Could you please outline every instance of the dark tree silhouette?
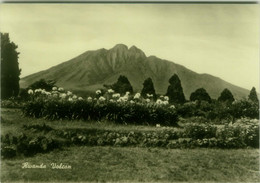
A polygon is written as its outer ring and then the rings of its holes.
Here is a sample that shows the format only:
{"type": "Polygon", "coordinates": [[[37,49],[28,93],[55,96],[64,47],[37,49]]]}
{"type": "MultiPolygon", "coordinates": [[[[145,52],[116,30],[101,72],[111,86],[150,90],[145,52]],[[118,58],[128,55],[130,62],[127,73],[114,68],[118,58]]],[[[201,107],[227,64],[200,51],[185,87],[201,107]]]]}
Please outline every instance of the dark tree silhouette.
{"type": "Polygon", "coordinates": [[[223,90],[220,95],[218,99],[218,101],[223,102],[233,102],[235,100],[231,92],[231,91],[226,88],[226,89],[223,90]]]}
{"type": "Polygon", "coordinates": [[[153,82],[151,78],[150,77],[146,79],[143,84],[143,88],[141,92],[141,94],[143,97],[147,97],[147,94],[152,94],[154,99],[156,98],[156,95],[153,82]]]}
{"type": "Polygon", "coordinates": [[[196,101],[196,100],[200,101],[204,101],[211,102],[211,98],[207,92],[204,88],[200,88],[195,91],[196,92],[191,93],[190,98],[191,101],[196,101]]]}
{"type": "Polygon", "coordinates": [[[127,92],[133,93],[133,88],[132,88],[131,84],[126,76],[120,75],[116,83],[114,83],[111,87],[114,91],[121,94],[125,94],[127,92]]]}
{"type": "Polygon", "coordinates": [[[8,33],[1,33],[1,97],[2,99],[6,99],[12,97],[12,96],[16,97],[18,95],[19,91],[19,82],[20,78],[19,78],[21,71],[19,68],[18,57],[19,53],[16,50],[18,47],[15,43],[11,42],[8,33]]]}
{"type": "Polygon", "coordinates": [[[255,87],[253,87],[250,92],[249,97],[248,95],[248,99],[256,103],[258,103],[259,102],[256,91],[255,87]]]}
{"type": "Polygon", "coordinates": [[[52,80],[50,80],[46,81],[45,79],[41,79],[37,81],[32,84],[27,88],[29,89],[33,89],[33,90],[41,88],[41,89],[45,89],[47,91],[51,91],[54,86],[57,86],[55,85],[56,81],[52,80]]]}
{"type": "Polygon", "coordinates": [[[169,80],[170,85],[168,87],[166,95],[167,96],[169,97],[169,103],[183,104],[186,101],[185,98],[181,84],[181,82],[177,74],[174,74],[169,80]]]}

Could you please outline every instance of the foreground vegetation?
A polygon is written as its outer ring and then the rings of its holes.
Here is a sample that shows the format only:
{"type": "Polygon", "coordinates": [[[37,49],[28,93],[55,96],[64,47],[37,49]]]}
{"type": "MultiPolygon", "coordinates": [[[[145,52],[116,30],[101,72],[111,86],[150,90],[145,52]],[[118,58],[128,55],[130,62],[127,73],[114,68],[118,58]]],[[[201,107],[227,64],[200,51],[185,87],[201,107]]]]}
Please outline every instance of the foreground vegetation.
{"type": "MultiPolygon", "coordinates": [[[[230,181],[241,182],[259,182],[259,150],[251,148],[247,149],[240,149],[198,148],[183,148],[173,149],[165,147],[153,146],[136,146],[115,145],[110,146],[106,145],[81,145],[73,142],[71,138],[61,138],[57,132],[85,132],[92,133],[94,138],[95,132],[110,131],[122,134],[133,132],[137,134],[162,134],[165,130],[169,132],[177,131],[181,133],[185,131],[186,121],[179,125],[184,128],[128,125],[120,125],[107,121],[87,121],[53,120],[39,119],[23,117],[20,109],[2,109],[1,124],[1,133],[4,139],[7,134],[17,136],[23,134],[32,139],[36,137],[43,136],[56,142],[63,144],[63,147],[56,144],[53,149],[39,152],[36,154],[20,154],[10,159],[2,159],[1,168],[1,182],[24,181],[78,181],[139,181],[143,182],[160,181],[207,181],[226,182],[230,181]],[[47,169],[22,169],[22,164],[27,162],[38,165],[42,163],[47,165],[47,169]],[[61,163],[70,165],[73,169],[51,169],[50,163],[61,163]]],[[[33,145],[33,141],[31,141],[31,147],[38,147],[33,145]]]]}
{"type": "Polygon", "coordinates": [[[74,182],[85,181],[94,181],[103,182],[107,181],[124,182],[162,182],[166,181],[170,182],[187,181],[191,182],[195,181],[236,182],[260,182],[259,171],[259,155],[258,150],[254,149],[236,150],[208,149],[174,149],[146,148],[124,147],[72,147],[67,148],[62,151],[57,151],[46,154],[40,154],[35,157],[2,161],[2,170],[1,179],[3,182],[18,181],[29,181],[59,182],[70,181],[74,182]],[[26,162],[38,165],[42,163],[46,164],[47,169],[22,169],[22,164],[26,162]],[[73,169],[51,169],[50,163],[62,163],[66,165],[70,165],[73,169]]]}

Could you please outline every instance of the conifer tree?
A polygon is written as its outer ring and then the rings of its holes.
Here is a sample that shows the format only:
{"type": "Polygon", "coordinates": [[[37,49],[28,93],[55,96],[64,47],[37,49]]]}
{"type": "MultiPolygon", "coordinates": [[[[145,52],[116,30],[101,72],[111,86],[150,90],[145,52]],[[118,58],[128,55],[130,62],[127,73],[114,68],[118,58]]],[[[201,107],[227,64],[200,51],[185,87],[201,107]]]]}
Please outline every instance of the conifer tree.
{"type": "Polygon", "coordinates": [[[259,102],[256,91],[255,87],[253,87],[250,92],[249,97],[248,95],[248,99],[256,103],[258,103],[259,102]]]}
{"type": "Polygon", "coordinates": [[[231,91],[226,88],[221,92],[221,93],[218,99],[218,101],[225,102],[233,102],[235,100],[231,92],[231,91]]]}
{"type": "Polygon", "coordinates": [[[211,98],[207,92],[204,88],[200,88],[198,89],[192,93],[191,92],[190,99],[192,101],[196,101],[196,100],[200,101],[204,101],[211,102],[211,98]]]}
{"type": "Polygon", "coordinates": [[[181,82],[177,74],[174,74],[169,80],[170,85],[168,87],[166,95],[167,96],[169,97],[169,103],[182,104],[186,102],[185,98],[181,84],[181,82]]]}
{"type": "Polygon", "coordinates": [[[156,95],[152,79],[150,77],[146,79],[143,84],[143,88],[141,92],[141,94],[143,97],[147,97],[147,94],[151,94],[150,95],[152,94],[154,99],[156,98],[156,95]]]}
{"type": "Polygon", "coordinates": [[[18,95],[19,91],[19,82],[20,78],[19,78],[21,71],[19,68],[18,57],[19,53],[16,50],[18,47],[15,43],[11,42],[8,33],[1,33],[1,98],[4,99],[9,98],[13,96],[15,97],[18,95]]]}

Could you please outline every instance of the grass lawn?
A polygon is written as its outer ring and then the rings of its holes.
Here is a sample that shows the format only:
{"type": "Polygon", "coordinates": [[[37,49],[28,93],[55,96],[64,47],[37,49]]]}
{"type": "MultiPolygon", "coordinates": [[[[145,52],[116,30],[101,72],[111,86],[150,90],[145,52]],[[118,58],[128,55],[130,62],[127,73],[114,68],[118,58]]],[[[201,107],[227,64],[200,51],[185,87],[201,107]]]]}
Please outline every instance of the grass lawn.
{"type": "Polygon", "coordinates": [[[175,149],[139,148],[93,147],[71,147],[61,151],[54,151],[48,154],[39,154],[34,157],[28,158],[22,158],[2,161],[1,182],[22,181],[26,182],[31,181],[41,181],[56,182],[71,181],[75,182],[82,181],[101,181],[138,182],[162,182],[191,181],[202,182],[206,181],[225,182],[260,182],[259,169],[259,157],[258,150],[232,150],[210,149],[175,149]],[[22,169],[22,163],[26,162],[33,164],[46,164],[46,169],[22,169]],[[72,169],[62,170],[64,169],[51,169],[50,163],[61,163],[71,165],[72,169]]]}
{"type": "MultiPolygon", "coordinates": [[[[260,182],[259,163],[259,149],[236,149],[232,150],[216,149],[205,149],[201,148],[195,149],[174,149],[152,148],[126,147],[102,147],[98,146],[92,147],[80,146],[73,146],[60,150],[56,150],[46,154],[38,154],[33,157],[18,157],[8,160],[1,160],[1,182],[38,182],[42,181],[51,182],[63,182],[67,181],[74,182],[86,182],[94,181],[102,182],[106,181],[119,182],[178,182],[182,181],[191,182],[203,182],[207,181],[216,182],[260,182]],[[26,162],[37,165],[42,163],[47,166],[46,169],[22,169],[22,164],[26,162]],[[51,163],[61,163],[70,165],[73,169],[51,169],[51,163]]],[[[1,118],[1,133],[4,134],[8,132],[19,133],[23,124],[46,124],[54,128],[88,128],[107,129],[130,130],[161,130],[161,128],[157,128],[150,126],[134,126],[116,125],[112,123],[104,122],[100,123],[94,122],[70,121],[49,121],[42,119],[37,119],[22,117],[20,110],[12,109],[2,109],[1,118]]]]}

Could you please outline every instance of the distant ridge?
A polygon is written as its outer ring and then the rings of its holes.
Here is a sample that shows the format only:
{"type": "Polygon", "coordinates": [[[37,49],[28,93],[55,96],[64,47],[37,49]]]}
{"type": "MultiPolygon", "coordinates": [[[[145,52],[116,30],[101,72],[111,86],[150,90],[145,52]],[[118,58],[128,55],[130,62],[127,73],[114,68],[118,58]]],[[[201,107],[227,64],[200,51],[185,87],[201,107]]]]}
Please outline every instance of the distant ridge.
{"type": "Polygon", "coordinates": [[[239,99],[248,96],[249,90],[236,86],[217,77],[207,74],[199,74],[190,70],[183,66],[175,63],[152,56],[147,57],[143,51],[135,46],[129,48],[123,44],[118,44],[108,50],[103,48],[93,51],[87,51],[80,55],[70,60],[43,71],[32,74],[21,79],[20,83],[21,87],[25,87],[42,78],[49,80],[51,79],[57,81],[57,85],[68,89],[93,91],[100,88],[105,84],[113,84],[121,74],[127,76],[135,91],[141,91],[143,82],[146,78],[151,77],[153,81],[157,93],[165,94],[168,86],[169,85],[168,80],[176,72],[181,80],[186,99],[189,99],[190,94],[197,89],[202,87],[206,89],[209,94],[212,98],[217,98],[224,88],[228,88],[233,94],[236,99],[239,99]]]}

